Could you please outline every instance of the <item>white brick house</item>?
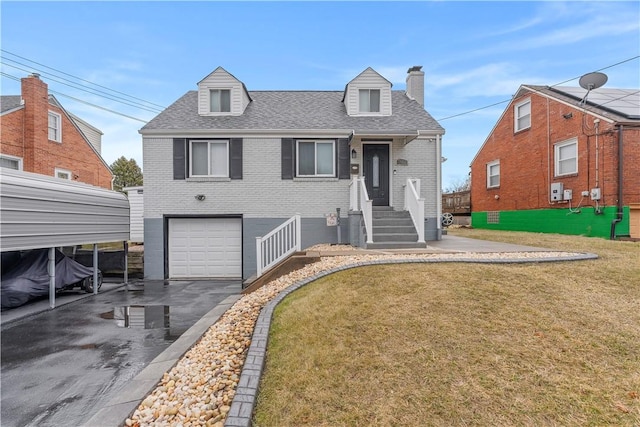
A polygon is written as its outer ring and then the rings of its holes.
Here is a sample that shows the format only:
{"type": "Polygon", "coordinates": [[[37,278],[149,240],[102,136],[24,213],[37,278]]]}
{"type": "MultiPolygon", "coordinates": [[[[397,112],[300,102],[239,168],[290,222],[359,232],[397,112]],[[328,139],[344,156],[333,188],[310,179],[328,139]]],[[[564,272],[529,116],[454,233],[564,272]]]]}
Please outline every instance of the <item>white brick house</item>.
{"type": "MultiPolygon", "coordinates": [[[[417,67],[410,68],[407,78],[407,91],[393,91],[388,81],[369,67],[347,84],[344,91],[248,91],[244,84],[220,66],[198,84],[198,90],[188,92],[142,128],[145,178],[144,203],[145,277],[150,279],[212,277],[249,278],[256,270],[256,237],[263,236],[295,214],[301,214],[302,248],[318,243],[337,243],[337,229],[327,225],[327,216],[340,209],[342,243],[385,247],[385,229],[377,233],[364,220],[372,214],[358,201],[364,181],[371,204],[385,211],[404,211],[407,204],[405,193],[409,184],[418,191],[412,206],[413,242],[396,243],[402,246],[424,246],[425,240],[440,240],[441,138],[445,131],[424,109],[424,73],[417,67]]],[[[393,244],[386,235],[386,248],[393,244]]]]}

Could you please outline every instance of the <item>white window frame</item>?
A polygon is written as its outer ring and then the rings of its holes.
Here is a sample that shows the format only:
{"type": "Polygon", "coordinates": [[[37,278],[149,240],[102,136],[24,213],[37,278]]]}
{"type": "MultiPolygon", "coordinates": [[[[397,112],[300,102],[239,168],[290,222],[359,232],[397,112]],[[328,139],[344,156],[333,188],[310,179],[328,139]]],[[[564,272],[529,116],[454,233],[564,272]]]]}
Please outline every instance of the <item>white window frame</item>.
{"type": "Polygon", "coordinates": [[[558,177],[561,176],[574,175],[578,173],[578,138],[572,138],[572,139],[560,142],[554,145],[554,176],[558,177]],[[575,157],[569,157],[564,159],[560,158],[560,149],[571,145],[575,145],[575,157]],[[560,162],[564,162],[573,159],[575,166],[574,170],[570,171],[571,172],[560,173],[560,162]]]}
{"type": "Polygon", "coordinates": [[[229,160],[229,140],[189,140],[189,177],[204,177],[225,178],[229,178],[229,167],[230,169],[229,160]],[[197,175],[193,173],[193,143],[207,143],[207,159],[208,175],[197,175]],[[211,167],[210,157],[211,147],[214,144],[225,144],[226,150],[225,160],[226,170],[225,174],[212,174],[211,167]]]}
{"type": "MultiPolygon", "coordinates": [[[[230,88],[210,88],[209,91],[209,112],[215,114],[227,114],[231,113],[232,107],[232,89],[230,88]],[[212,108],[211,102],[212,98],[212,93],[215,92],[220,92],[225,91],[229,93],[229,111],[214,111],[212,108]]],[[[222,103],[220,103],[220,107],[222,107],[222,103]]]]}
{"type": "Polygon", "coordinates": [[[68,170],[56,167],[54,171],[54,176],[59,179],[72,180],[73,176],[72,172],[68,170]],[[64,177],[59,176],[59,174],[66,174],[67,176],[66,178],[64,177]]]}
{"type": "Polygon", "coordinates": [[[531,127],[531,100],[532,99],[528,98],[514,105],[514,132],[518,132],[527,129],[531,127]],[[524,117],[528,117],[528,124],[520,126],[520,119],[526,118],[524,117]],[[529,110],[527,114],[521,114],[521,109],[528,104],[529,110]]]}
{"type": "Polygon", "coordinates": [[[336,177],[336,140],[296,140],[296,177],[336,177]],[[314,157],[315,161],[314,168],[315,173],[311,175],[303,175],[299,173],[300,165],[300,143],[314,143],[314,157]],[[331,142],[332,148],[332,163],[331,161],[332,168],[332,172],[329,174],[321,174],[317,173],[318,167],[318,161],[317,150],[318,144],[327,144],[331,142]]]}
{"type": "MultiPolygon", "coordinates": [[[[17,162],[17,166],[18,166],[16,170],[23,170],[23,159],[20,157],[3,154],[0,154],[0,158],[8,160],[17,162]]],[[[12,169],[14,168],[9,168],[12,169]]]]}
{"type": "Polygon", "coordinates": [[[61,114],[49,110],[48,115],[48,139],[55,142],[62,143],[62,118],[61,114]],[[52,127],[50,123],[51,117],[56,117],[57,127],[52,127]],[[54,134],[52,139],[52,131],[54,134]]]}
{"type": "Polygon", "coordinates": [[[359,88],[358,91],[358,109],[359,113],[364,114],[380,114],[382,106],[381,107],[382,99],[381,101],[382,93],[381,89],[371,88],[359,88]],[[378,91],[378,111],[371,111],[371,91],[378,91]],[[367,109],[363,109],[364,105],[361,101],[361,95],[364,91],[368,93],[368,102],[367,109]]]}
{"type": "Polygon", "coordinates": [[[500,168],[500,160],[496,160],[491,162],[487,163],[487,174],[486,172],[487,180],[487,188],[496,188],[500,187],[500,181],[501,177],[500,168]],[[493,178],[497,176],[498,183],[496,184],[492,184],[491,181],[492,177],[493,178]],[[492,175],[492,169],[496,166],[498,166],[498,172],[497,174],[493,173],[492,175]]]}

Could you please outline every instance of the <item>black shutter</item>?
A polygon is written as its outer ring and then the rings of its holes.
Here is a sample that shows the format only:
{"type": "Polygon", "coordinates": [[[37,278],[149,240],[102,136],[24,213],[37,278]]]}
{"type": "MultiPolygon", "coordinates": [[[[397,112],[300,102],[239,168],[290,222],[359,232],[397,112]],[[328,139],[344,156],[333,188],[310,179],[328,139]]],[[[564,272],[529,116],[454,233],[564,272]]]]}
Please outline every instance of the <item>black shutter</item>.
{"type": "Polygon", "coordinates": [[[230,168],[229,175],[230,179],[242,179],[243,169],[243,139],[239,138],[231,138],[230,141],[230,147],[229,151],[230,161],[230,168]]]}
{"type": "Polygon", "coordinates": [[[350,179],[350,159],[349,144],[348,139],[338,139],[338,179],[350,179]]]}
{"type": "Polygon", "coordinates": [[[187,168],[187,146],[186,139],[182,138],[173,139],[173,180],[184,180],[188,174],[186,172],[187,168]]]}
{"type": "Polygon", "coordinates": [[[292,139],[283,138],[281,141],[281,165],[282,179],[293,179],[294,175],[294,140],[292,139]]]}

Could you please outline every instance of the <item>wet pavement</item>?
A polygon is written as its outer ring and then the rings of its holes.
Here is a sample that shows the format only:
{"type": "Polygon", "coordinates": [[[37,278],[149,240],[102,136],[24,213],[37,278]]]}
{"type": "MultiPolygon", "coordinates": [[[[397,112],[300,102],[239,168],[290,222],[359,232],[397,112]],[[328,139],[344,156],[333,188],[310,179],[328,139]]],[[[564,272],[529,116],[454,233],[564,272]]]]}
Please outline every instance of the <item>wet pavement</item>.
{"type": "Polygon", "coordinates": [[[24,306],[2,313],[1,340],[1,426],[8,427],[82,425],[110,401],[117,398],[131,381],[182,335],[215,307],[229,297],[241,293],[241,281],[144,281],[118,287],[62,305],[64,298],[57,298],[57,309],[33,313],[33,306],[24,306]],[[19,318],[20,309],[27,317],[19,318]]]}

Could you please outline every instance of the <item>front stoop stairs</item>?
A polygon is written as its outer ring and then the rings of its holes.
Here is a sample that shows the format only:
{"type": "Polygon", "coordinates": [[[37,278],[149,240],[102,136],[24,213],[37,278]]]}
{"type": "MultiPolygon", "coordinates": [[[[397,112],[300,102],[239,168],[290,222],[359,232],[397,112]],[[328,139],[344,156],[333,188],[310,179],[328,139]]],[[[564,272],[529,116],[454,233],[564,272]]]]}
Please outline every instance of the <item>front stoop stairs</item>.
{"type": "Polygon", "coordinates": [[[372,223],[373,231],[373,243],[365,243],[365,249],[393,249],[416,248],[425,248],[427,243],[417,243],[418,235],[410,215],[409,211],[394,211],[392,207],[380,206],[374,206],[372,223]]]}

